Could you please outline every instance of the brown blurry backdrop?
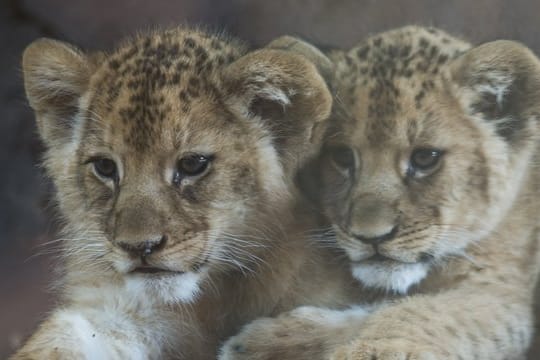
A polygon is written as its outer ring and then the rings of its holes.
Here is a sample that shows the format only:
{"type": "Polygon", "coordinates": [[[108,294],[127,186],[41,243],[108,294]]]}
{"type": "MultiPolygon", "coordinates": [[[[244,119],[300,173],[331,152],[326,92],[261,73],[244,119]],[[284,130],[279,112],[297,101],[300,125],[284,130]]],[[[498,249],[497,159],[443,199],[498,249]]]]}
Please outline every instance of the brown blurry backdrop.
{"type": "MultiPolygon", "coordinates": [[[[124,36],[153,25],[200,24],[238,36],[255,45],[261,45],[282,34],[298,35],[321,45],[347,47],[369,34],[408,24],[434,25],[477,43],[500,38],[519,40],[540,54],[540,34],[537,29],[540,12],[540,0],[440,0],[401,1],[379,0],[221,0],[180,0],[172,1],[118,0],[0,0],[0,248],[5,250],[0,252],[0,358],[4,358],[18,346],[52,305],[55,300],[46,290],[52,278],[53,247],[39,245],[54,239],[56,226],[53,220],[53,207],[50,201],[51,185],[41,177],[41,171],[37,165],[42,149],[36,135],[31,112],[25,101],[19,62],[23,48],[37,37],[47,36],[69,41],[87,49],[107,49],[124,36]]],[[[530,359],[540,359],[540,350],[531,352],[530,359]]]]}

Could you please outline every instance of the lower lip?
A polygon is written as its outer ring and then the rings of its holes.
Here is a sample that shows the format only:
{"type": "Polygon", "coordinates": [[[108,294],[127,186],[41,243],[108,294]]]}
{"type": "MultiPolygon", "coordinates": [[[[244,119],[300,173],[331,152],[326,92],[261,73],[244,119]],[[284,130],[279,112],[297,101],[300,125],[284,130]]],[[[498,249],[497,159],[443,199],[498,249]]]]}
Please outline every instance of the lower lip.
{"type": "Polygon", "coordinates": [[[372,256],[364,260],[364,261],[368,261],[381,262],[394,261],[394,260],[383,255],[379,254],[376,254],[372,256]]]}
{"type": "Polygon", "coordinates": [[[380,263],[378,264],[387,263],[385,264],[391,263],[395,263],[399,261],[397,261],[392,259],[381,255],[380,254],[376,254],[376,255],[371,256],[362,260],[354,261],[351,262],[356,265],[369,264],[380,263]]]}
{"type": "Polygon", "coordinates": [[[159,268],[149,267],[140,267],[142,268],[137,268],[131,271],[132,274],[154,275],[180,275],[184,273],[182,272],[171,271],[159,268]]]}
{"type": "Polygon", "coordinates": [[[408,265],[420,263],[421,262],[417,262],[411,261],[411,262],[396,260],[379,254],[375,254],[365,259],[357,261],[352,261],[352,263],[357,265],[368,264],[381,264],[390,265],[394,264],[401,265],[408,265]]]}

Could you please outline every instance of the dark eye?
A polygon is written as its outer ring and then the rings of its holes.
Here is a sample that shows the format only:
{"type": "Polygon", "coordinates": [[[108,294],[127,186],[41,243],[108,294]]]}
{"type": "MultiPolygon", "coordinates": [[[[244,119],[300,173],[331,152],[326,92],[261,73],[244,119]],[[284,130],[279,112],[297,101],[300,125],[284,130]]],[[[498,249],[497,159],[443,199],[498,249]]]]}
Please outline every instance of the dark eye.
{"type": "Polygon", "coordinates": [[[349,169],[354,168],[355,164],[355,158],[353,150],[349,147],[344,145],[340,145],[329,148],[329,155],[333,162],[339,167],[345,169],[349,169]]]}
{"type": "Polygon", "coordinates": [[[100,158],[93,161],[93,165],[96,172],[99,176],[106,178],[113,179],[113,180],[117,178],[117,168],[115,163],[113,160],[105,158],[100,158]]]}
{"type": "Polygon", "coordinates": [[[193,154],[184,157],[179,160],[177,165],[177,169],[180,175],[187,176],[195,176],[200,174],[204,172],[207,168],[210,162],[210,158],[206,156],[197,154],[193,154]]]}
{"type": "Polygon", "coordinates": [[[443,151],[437,149],[425,148],[421,148],[413,151],[410,161],[411,167],[415,170],[420,170],[422,171],[429,170],[435,167],[439,162],[443,153],[443,151]]]}

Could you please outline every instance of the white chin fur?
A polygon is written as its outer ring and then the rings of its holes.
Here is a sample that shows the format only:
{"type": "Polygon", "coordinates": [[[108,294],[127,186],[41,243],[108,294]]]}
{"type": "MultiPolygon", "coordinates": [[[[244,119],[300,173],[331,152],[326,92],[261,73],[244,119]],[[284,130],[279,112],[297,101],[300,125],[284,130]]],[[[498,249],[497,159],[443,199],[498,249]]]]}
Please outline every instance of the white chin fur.
{"type": "Polygon", "coordinates": [[[131,275],[126,278],[126,290],[134,296],[139,296],[142,294],[146,294],[151,297],[154,297],[156,301],[163,302],[168,304],[181,303],[188,303],[193,301],[197,296],[200,289],[199,285],[202,274],[189,272],[184,274],[174,275],[169,275],[161,277],[142,275],[131,275]]]}
{"type": "Polygon", "coordinates": [[[363,264],[361,263],[352,265],[352,270],[353,276],[367,287],[377,288],[396,293],[405,294],[411,286],[416,284],[426,277],[429,269],[427,265],[422,263],[408,264],[385,264],[369,263],[363,264]]]}

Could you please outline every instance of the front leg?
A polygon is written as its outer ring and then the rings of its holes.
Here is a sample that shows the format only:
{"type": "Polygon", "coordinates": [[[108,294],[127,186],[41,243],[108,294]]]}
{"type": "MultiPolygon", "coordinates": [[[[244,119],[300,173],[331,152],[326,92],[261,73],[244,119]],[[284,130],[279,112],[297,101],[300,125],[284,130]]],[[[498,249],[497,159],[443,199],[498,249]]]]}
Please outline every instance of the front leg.
{"type": "Polygon", "coordinates": [[[522,359],[528,347],[533,330],[531,309],[523,294],[513,294],[508,291],[501,293],[486,290],[485,294],[473,294],[477,289],[463,290],[428,296],[415,296],[396,304],[383,309],[366,319],[363,327],[355,340],[345,345],[341,345],[331,356],[331,360],[391,360],[404,359],[441,360],[465,359],[494,360],[522,359]]]}
{"type": "Polygon", "coordinates": [[[368,314],[369,310],[361,307],[357,307],[345,310],[333,310],[308,306],[304,306],[287,313],[283,314],[276,318],[265,318],[256,320],[244,327],[239,334],[229,339],[221,349],[219,360],[260,360],[281,359],[308,360],[327,359],[339,343],[344,343],[348,340],[353,339],[358,332],[363,320],[368,314]]]}
{"type": "Polygon", "coordinates": [[[12,360],[48,359],[86,359],[90,360],[109,359],[159,359],[162,349],[157,339],[165,337],[163,333],[153,339],[147,327],[140,326],[132,322],[123,314],[109,310],[101,309],[97,310],[89,309],[71,308],[73,309],[58,309],[52,313],[50,317],[41,324],[39,328],[16,354],[11,357],[12,360]]]}

